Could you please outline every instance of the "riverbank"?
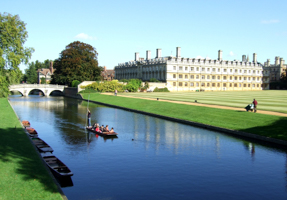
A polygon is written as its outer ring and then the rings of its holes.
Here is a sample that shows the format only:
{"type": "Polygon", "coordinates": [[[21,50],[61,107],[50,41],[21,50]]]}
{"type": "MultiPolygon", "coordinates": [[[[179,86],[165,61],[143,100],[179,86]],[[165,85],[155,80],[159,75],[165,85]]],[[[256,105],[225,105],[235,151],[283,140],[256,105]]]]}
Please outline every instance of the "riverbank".
{"type": "Polygon", "coordinates": [[[1,154],[0,161],[0,175],[1,179],[0,184],[0,199],[63,199],[59,191],[57,186],[47,170],[38,154],[28,138],[11,106],[6,98],[0,98],[0,108],[1,112],[0,119],[0,150],[1,154]]]}
{"type": "Polygon", "coordinates": [[[287,121],[287,117],[275,116],[236,110],[228,110],[216,108],[204,107],[182,104],[177,104],[169,102],[155,101],[151,100],[130,98],[125,97],[104,95],[97,93],[85,94],[81,94],[85,100],[91,100],[97,103],[101,103],[111,105],[122,108],[156,116],[183,123],[224,132],[257,139],[276,142],[283,145],[287,145],[287,137],[285,125],[287,121]]]}

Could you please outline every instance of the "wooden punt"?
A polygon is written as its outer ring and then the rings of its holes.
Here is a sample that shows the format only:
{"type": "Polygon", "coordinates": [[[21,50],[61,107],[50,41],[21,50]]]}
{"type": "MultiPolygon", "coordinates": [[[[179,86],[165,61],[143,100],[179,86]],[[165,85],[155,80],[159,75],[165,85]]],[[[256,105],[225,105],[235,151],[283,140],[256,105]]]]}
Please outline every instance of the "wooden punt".
{"type": "Polygon", "coordinates": [[[30,127],[26,127],[26,131],[27,130],[29,134],[38,134],[36,130],[34,128],[30,127]]]}
{"type": "Polygon", "coordinates": [[[43,159],[54,175],[58,177],[59,178],[68,177],[73,176],[73,174],[71,170],[59,159],[54,155],[51,153],[41,153],[41,155],[43,159]]]}
{"type": "Polygon", "coordinates": [[[86,129],[99,135],[105,137],[117,137],[118,134],[115,132],[98,132],[93,129],[91,128],[93,127],[86,127],[86,129]]]}
{"type": "Polygon", "coordinates": [[[34,144],[38,149],[40,152],[53,152],[54,150],[44,141],[38,137],[33,137],[32,139],[31,137],[33,144],[34,142],[34,144]]]}
{"type": "Polygon", "coordinates": [[[23,126],[26,127],[30,127],[30,122],[26,120],[23,120],[22,123],[23,126]]]}

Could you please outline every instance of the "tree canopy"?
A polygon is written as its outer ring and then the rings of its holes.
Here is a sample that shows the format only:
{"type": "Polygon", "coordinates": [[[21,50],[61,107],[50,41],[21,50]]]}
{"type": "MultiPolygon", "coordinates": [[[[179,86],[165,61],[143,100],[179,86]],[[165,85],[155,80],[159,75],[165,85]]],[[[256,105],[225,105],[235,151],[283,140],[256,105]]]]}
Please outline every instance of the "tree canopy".
{"type": "Polygon", "coordinates": [[[56,84],[68,84],[70,87],[73,81],[73,80],[77,80],[81,82],[84,81],[93,81],[100,80],[100,77],[102,69],[98,67],[98,63],[97,56],[98,54],[95,48],[88,44],[76,41],[71,43],[60,53],[60,57],[54,61],[54,68],[55,70],[53,76],[52,74],[52,79],[51,83],[56,84]]]}
{"type": "Polygon", "coordinates": [[[40,69],[45,68],[49,68],[51,60],[47,59],[43,62],[41,62],[37,60],[34,62],[29,63],[29,65],[27,69],[25,69],[25,75],[24,75],[22,80],[25,82],[33,84],[38,82],[38,77],[37,70],[40,69]]]}
{"type": "Polygon", "coordinates": [[[24,43],[25,43],[28,37],[28,33],[26,30],[26,24],[22,21],[18,15],[12,15],[7,13],[1,14],[0,12],[0,97],[6,97],[9,92],[8,87],[10,84],[19,83],[21,78],[22,73],[19,68],[20,63],[25,63],[26,65],[35,49],[24,47],[24,43]]]}

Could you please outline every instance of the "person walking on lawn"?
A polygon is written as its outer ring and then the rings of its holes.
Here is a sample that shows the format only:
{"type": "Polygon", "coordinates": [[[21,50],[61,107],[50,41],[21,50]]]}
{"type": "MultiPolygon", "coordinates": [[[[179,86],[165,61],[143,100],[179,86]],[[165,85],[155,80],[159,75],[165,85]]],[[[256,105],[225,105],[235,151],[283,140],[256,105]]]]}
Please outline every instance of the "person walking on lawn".
{"type": "Polygon", "coordinates": [[[257,106],[258,102],[254,99],[253,101],[254,107],[254,114],[257,110],[257,106]]]}

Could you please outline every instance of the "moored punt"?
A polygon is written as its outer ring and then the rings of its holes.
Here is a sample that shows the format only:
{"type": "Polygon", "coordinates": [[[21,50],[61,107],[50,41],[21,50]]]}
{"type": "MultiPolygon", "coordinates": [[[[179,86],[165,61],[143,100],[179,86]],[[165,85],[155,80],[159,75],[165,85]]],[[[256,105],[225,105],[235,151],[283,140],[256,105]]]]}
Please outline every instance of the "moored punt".
{"type": "Polygon", "coordinates": [[[30,127],[30,122],[26,120],[23,120],[22,123],[23,126],[26,127],[30,127]]]}
{"type": "Polygon", "coordinates": [[[34,142],[34,144],[38,149],[40,152],[53,152],[53,149],[44,141],[38,137],[33,137],[32,139],[31,137],[33,144],[34,142]]]}
{"type": "Polygon", "coordinates": [[[118,134],[115,132],[98,132],[93,129],[91,128],[93,127],[86,127],[86,129],[99,135],[105,137],[117,137],[118,134]]]}
{"type": "Polygon", "coordinates": [[[71,170],[60,160],[54,155],[51,153],[41,153],[41,155],[43,159],[50,169],[54,175],[58,177],[58,178],[67,177],[73,176],[73,174],[71,170]]]}
{"type": "Polygon", "coordinates": [[[38,134],[36,130],[34,128],[30,127],[26,127],[26,131],[27,130],[29,134],[38,134]]]}

